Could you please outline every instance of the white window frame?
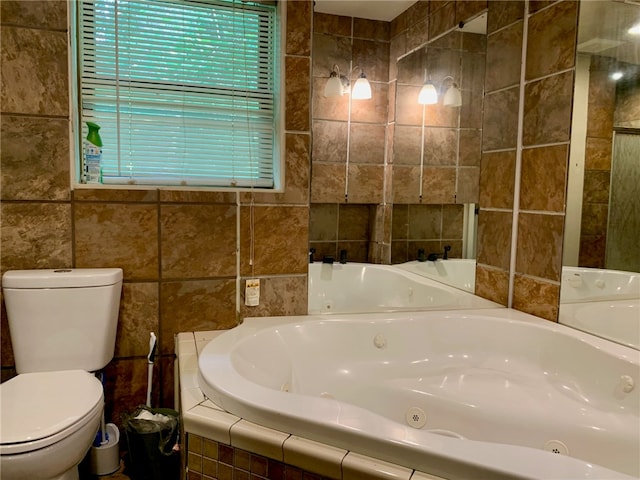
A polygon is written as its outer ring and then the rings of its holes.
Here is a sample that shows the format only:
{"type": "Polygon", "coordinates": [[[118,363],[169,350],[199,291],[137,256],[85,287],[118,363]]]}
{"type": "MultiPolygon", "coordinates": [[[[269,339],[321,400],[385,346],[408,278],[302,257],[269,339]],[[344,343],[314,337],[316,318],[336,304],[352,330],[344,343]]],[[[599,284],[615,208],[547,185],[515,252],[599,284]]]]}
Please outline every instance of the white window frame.
{"type": "MultiPolygon", "coordinates": [[[[284,144],[285,140],[284,123],[284,94],[285,90],[284,71],[284,52],[286,24],[286,10],[281,0],[277,2],[276,23],[277,27],[275,40],[276,44],[276,74],[274,103],[273,101],[275,131],[273,139],[274,146],[272,160],[273,176],[273,183],[269,186],[262,185],[256,182],[237,184],[221,185],[167,184],[160,182],[148,182],[132,181],[114,182],[106,184],[97,183],[82,183],[81,178],[82,172],[83,136],[86,136],[86,128],[83,128],[79,93],[80,83],[78,39],[76,34],[78,22],[78,2],[74,1],[69,4],[69,39],[71,47],[69,51],[71,126],[70,130],[71,160],[70,176],[72,189],[136,189],[147,190],[152,189],[214,191],[252,191],[256,189],[275,193],[284,191],[284,144]]],[[[201,0],[197,3],[207,2],[201,0]]]]}

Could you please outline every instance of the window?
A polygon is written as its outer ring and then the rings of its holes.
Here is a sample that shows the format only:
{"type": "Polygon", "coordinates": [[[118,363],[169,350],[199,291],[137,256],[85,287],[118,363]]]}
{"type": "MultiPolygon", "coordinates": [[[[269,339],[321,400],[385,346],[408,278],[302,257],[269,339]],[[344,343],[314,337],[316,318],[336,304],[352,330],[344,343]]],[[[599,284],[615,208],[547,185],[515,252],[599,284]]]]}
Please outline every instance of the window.
{"type": "Polygon", "coordinates": [[[279,166],[278,135],[279,36],[275,3],[229,0],[95,0],[77,2],[78,94],[82,139],[87,137],[87,122],[98,123],[103,144],[101,169],[103,183],[112,184],[255,187],[273,188],[279,166]]]}

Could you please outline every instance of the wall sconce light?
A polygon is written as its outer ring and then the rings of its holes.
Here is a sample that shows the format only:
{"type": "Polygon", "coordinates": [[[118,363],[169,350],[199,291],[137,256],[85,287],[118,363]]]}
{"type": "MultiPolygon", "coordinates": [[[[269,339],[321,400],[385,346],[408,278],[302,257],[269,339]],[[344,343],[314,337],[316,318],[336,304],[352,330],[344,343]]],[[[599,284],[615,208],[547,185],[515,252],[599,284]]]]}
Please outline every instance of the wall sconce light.
{"type": "MultiPolygon", "coordinates": [[[[346,93],[350,93],[350,81],[348,76],[342,75],[341,76],[338,65],[334,65],[329,78],[325,86],[324,95],[326,97],[332,97],[341,96],[346,93]]],[[[370,99],[372,95],[371,91],[371,87],[362,68],[356,66],[351,71],[349,76],[357,69],[359,69],[361,73],[359,77],[354,84],[352,94],[352,99],[370,99]]]]}
{"type": "MultiPolygon", "coordinates": [[[[446,106],[458,107],[462,105],[462,94],[452,76],[447,76],[442,81],[439,89],[441,94],[446,80],[451,80],[452,84],[445,92],[443,100],[443,104],[446,106]]],[[[438,90],[430,79],[425,81],[425,83],[419,92],[418,103],[422,105],[426,105],[437,104],[439,95],[438,90]]],[[[426,70],[425,72],[425,78],[426,76],[426,70]]]]}

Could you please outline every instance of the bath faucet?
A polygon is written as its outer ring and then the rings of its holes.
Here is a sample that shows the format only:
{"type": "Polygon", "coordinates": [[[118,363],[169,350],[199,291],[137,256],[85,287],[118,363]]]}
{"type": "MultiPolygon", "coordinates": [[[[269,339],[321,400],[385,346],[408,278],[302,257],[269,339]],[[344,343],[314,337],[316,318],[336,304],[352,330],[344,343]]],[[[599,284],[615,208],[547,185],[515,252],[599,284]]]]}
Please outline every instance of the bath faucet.
{"type": "Polygon", "coordinates": [[[417,261],[420,262],[424,262],[426,261],[425,250],[421,248],[419,249],[418,250],[417,261]]]}
{"type": "Polygon", "coordinates": [[[314,254],[316,253],[316,249],[314,248],[310,248],[309,253],[309,263],[314,263],[314,254]]]}
{"type": "Polygon", "coordinates": [[[444,248],[443,260],[447,260],[448,258],[448,253],[451,249],[451,247],[450,245],[446,245],[444,248]]]}
{"type": "Polygon", "coordinates": [[[433,262],[437,261],[438,258],[440,254],[436,253],[430,253],[429,255],[428,253],[427,260],[429,261],[433,261],[433,262]]]}
{"type": "Polygon", "coordinates": [[[333,264],[334,262],[334,257],[332,256],[324,255],[323,258],[322,263],[325,264],[333,264]]]}
{"type": "Polygon", "coordinates": [[[339,260],[340,264],[346,264],[347,262],[347,250],[345,249],[341,250],[340,249],[340,253],[339,260]]]}

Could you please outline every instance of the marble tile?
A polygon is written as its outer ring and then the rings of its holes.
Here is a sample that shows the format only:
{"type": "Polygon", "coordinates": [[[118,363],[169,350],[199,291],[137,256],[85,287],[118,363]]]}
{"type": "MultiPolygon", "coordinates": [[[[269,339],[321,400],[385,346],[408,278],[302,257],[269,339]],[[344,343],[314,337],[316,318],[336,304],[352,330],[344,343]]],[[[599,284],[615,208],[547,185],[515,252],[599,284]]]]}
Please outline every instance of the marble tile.
{"type": "Polygon", "coordinates": [[[359,38],[388,42],[390,39],[390,22],[384,21],[370,20],[368,19],[353,17],[353,36],[359,38]]]}
{"type": "Polygon", "coordinates": [[[581,235],[580,240],[579,260],[578,258],[579,265],[589,268],[605,268],[604,261],[606,253],[606,236],[602,235],[581,235]]]}
{"type": "Polygon", "coordinates": [[[76,203],[74,208],[75,238],[75,261],[77,267],[118,267],[123,268],[125,280],[140,279],[158,279],[158,214],[156,205],[132,204],[76,203]]]}
{"type": "Polygon", "coordinates": [[[310,95],[309,90],[310,80],[310,59],[303,57],[295,57],[287,56],[285,59],[285,89],[286,93],[285,100],[285,129],[292,131],[308,131],[310,128],[310,95]]]}
{"type": "Polygon", "coordinates": [[[339,259],[341,250],[345,250],[347,253],[347,262],[372,263],[369,257],[369,253],[370,241],[337,241],[337,254],[336,259],[339,259]]]}
{"type": "MultiPolygon", "coordinates": [[[[529,13],[532,14],[536,12],[557,2],[559,1],[557,0],[530,0],[529,5],[529,13]]],[[[562,1],[566,1],[568,0],[564,0],[562,1]]]]}
{"type": "Polygon", "coordinates": [[[505,271],[509,271],[510,263],[511,237],[512,231],[512,213],[510,212],[485,210],[481,208],[478,218],[478,236],[477,259],[478,263],[498,268],[505,271]]]}
{"type": "MultiPolygon", "coordinates": [[[[147,363],[146,358],[133,358],[131,359],[114,359],[104,368],[105,382],[105,419],[107,423],[122,424],[122,415],[132,413],[138,405],[145,404],[146,400],[147,378],[147,363]]],[[[159,367],[154,370],[154,386],[153,390],[156,394],[160,391],[157,387],[159,379],[159,367]]]]}
{"type": "Polygon", "coordinates": [[[423,165],[446,166],[456,165],[457,161],[458,133],[457,129],[449,128],[425,127],[424,132],[424,152],[423,165]]]}
{"type": "Polygon", "coordinates": [[[69,125],[67,119],[41,118],[1,115],[2,156],[1,161],[1,194],[3,200],[70,200],[69,125]]]}
{"type": "Polygon", "coordinates": [[[311,201],[314,203],[344,203],[345,199],[346,175],[345,165],[333,163],[316,163],[314,162],[311,175],[311,201]]]}
{"type": "Polygon", "coordinates": [[[406,31],[408,19],[409,9],[408,9],[403,12],[398,15],[398,16],[391,20],[390,25],[390,34],[391,40],[406,31]]]}
{"type": "Polygon", "coordinates": [[[423,172],[423,183],[422,202],[432,204],[450,204],[455,203],[456,168],[440,167],[424,167],[423,172]]]}
{"type": "Polygon", "coordinates": [[[338,224],[338,210],[339,206],[336,204],[317,204],[315,203],[310,205],[309,236],[310,241],[333,241],[337,240],[338,224]]]}
{"type": "MultiPolygon", "coordinates": [[[[163,190],[151,191],[151,193],[157,192],[160,202],[173,203],[194,203],[217,204],[236,204],[236,194],[235,192],[187,190],[169,190],[161,189],[163,190]]],[[[140,191],[132,191],[132,193],[138,192],[140,191]]],[[[127,201],[134,201],[132,199],[127,201]]]]}
{"type": "Polygon", "coordinates": [[[286,30],[285,53],[288,55],[294,55],[311,56],[311,38],[313,7],[312,1],[306,1],[286,2],[286,30]]]}
{"type": "Polygon", "coordinates": [[[64,203],[12,203],[2,202],[1,209],[1,270],[55,268],[68,268],[72,266],[72,238],[71,205],[64,203]]]}
{"type": "Polygon", "coordinates": [[[406,47],[407,51],[410,51],[421,46],[426,44],[428,40],[429,27],[429,18],[422,18],[414,22],[407,28],[406,35],[406,47]]]}
{"type": "Polygon", "coordinates": [[[327,71],[326,76],[316,77],[313,78],[312,100],[313,103],[312,108],[314,120],[348,121],[349,115],[349,95],[345,95],[338,97],[324,97],[324,89],[329,77],[329,71],[327,71]]]}
{"type": "Polygon", "coordinates": [[[446,31],[456,26],[456,2],[447,2],[442,8],[429,13],[429,40],[437,37],[446,31]]]}
{"type": "Polygon", "coordinates": [[[578,1],[561,1],[551,7],[530,16],[528,26],[528,34],[526,58],[526,79],[530,80],[571,68],[575,65],[576,34],[578,15],[578,1]]]}
{"type": "Polygon", "coordinates": [[[285,133],[285,149],[284,153],[285,161],[284,193],[270,193],[261,191],[257,189],[250,193],[240,194],[241,202],[246,203],[250,202],[252,197],[256,203],[269,203],[308,204],[309,199],[310,177],[309,177],[311,157],[311,136],[307,133],[285,133]]]}
{"type": "Polygon", "coordinates": [[[348,201],[351,203],[380,203],[383,201],[384,181],[384,167],[380,165],[350,164],[348,168],[348,201]]]}
{"type": "Polygon", "coordinates": [[[363,240],[367,241],[370,237],[371,209],[369,205],[339,205],[338,235],[338,240],[363,240]]]}
{"type": "Polygon", "coordinates": [[[350,36],[352,29],[352,18],[343,16],[314,12],[313,17],[313,28],[315,33],[322,33],[343,36],[350,36]]]}
{"type": "Polygon", "coordinates": [[[329,33],[325,34],[316,32],[313,36],[313,50],[312,61],[313,77],[319,77],[328,78],[334,67],[334,65],[338,67],[340,74],[348,77],[349,73],[350,63],[352,59],[352,46],[350,36],[344,37],[329,33]]]}
{"type": "Polygon", "coordinates": [[[488,6],[487,33],[491,33],[524,18],[524,0],[491,0],[488,6]]]}
{"type": "Polygon", "coordinates": [[[582,206],[582,210],[581,227],[580,231],[581,235],[596,235],[605,236],[607,233],[607,224],[609,207],[608,203],[591,203],[585,202],[582,206]]]}
{"type": "Polygon", "coordinates": [[[241,278],[241,299],[240,314],[242,318],[253,317],[274,316],[287,315],[285,316],[298,315],[306,315],[308,306],[307,295],[307,275],[285,277],[287,276],[260,278],[260,304],[257,306],[245,306],[244,301],[245,296],[244,287],[246,278],[241,278]]]}
{"type": "Polygon", "coordinates": [[[394,138],[393,161],[394,165],[420,165],[422,131],[422,128],[417,126],[409,126],[397,125],[394,129],[394,138]]]}
{"type": "Polygon", "coordinates": [[[471,203],[478,203],[480,193],[479,189],[480,173],[480,167],[462,167],[457,169],[457,184],[455,200],[456,204],[471,203]]]}
{"type": "Polygon", "coordinates": [[[54,30],[67,31],[67,2],[57,1],[33,1],[11,0],[3,0],[0,4],[0,16],[3,24],[8,25],[54,30]]]}
{"type": "Polygon", "coordinates": [[[408,205],[408,240],[440,239],[442,235],[442,230],[443,214],[441,205],[408,205]]]}
{"type": "Polygon", "coordinates": [[[329,162],[342,163],[346,162],[347,146],[348,123],[340,121],[330,121],[313,119],[313,141],[312,160],[314,165],[318,162],[329,162]]]}
{"type": "Polygon", "coordinates": [[[517,141],[518,117],[519,91],[519,87],[516,87],[494,93],[486,94],[484,104],[483,131],[483,151],[497,150],[511,148],[515,148],[517,141]]]}
{"type": "Polygon", "coordinates": [[[483,153],[480,171],[480,193],[479,200],[482,208],[498,208],[509,209],[513,208],[515,175],[516,151],[511,151],[483,153]]]}
{"type": "Polygon", "coordinates": [[[149,332],[159,333],[159,285],[155,283],[139,283],[124,283],[122,290],[116,340],[115,357],[147,356],[149,349],[149,332]]]}
{"type": "Polygon", "coordinates": [[[560,281],[561,269],[564,216],[520,212],[518,226],[518,239],[516,261],[516,272],[522,274],[529,275],[558,282],[560,281]]]}
{"type": "Polygon", "coordinates": [[[597,103],[593,103],[588,105],[587,126],[587,137],[594,138],[611,139],[612,137],[614,113],[614,110],[611,106],[597,103]]]}
{"type": "Polygon", "coordinates": [[[2,305],[0,323],[0,359],[3,370],[3,378],[0,381],[4,381],[8,378],[4,378],[4,373],[10,378],[12,377],[15,369],[11,368],[6,372],[4,370],[7,367],[14,367],[15,363],[13,352],[5,304],[3,300],[2,305]]]}
{"type": "Polygon", "coordinates": [[[488,0],[455,0],[455,23],[465,22],[477,16],[487,8],[488,0]]]}
{"type": "Polygon", "coordinates": [[[350,144],[350,162],[382,165],[384,163],[385,153],[386,125],[362,124],[354,123],[351,125],[350,144]]]}
{"type": "Polygon", "coordinates": [[[486,68],[485,85],[486,91],[492,91],[519,84],[521,71],[522,57],[523,22],[520,21],[494,33],[487,36],[486,68]]]}
{"type": "Polygon", "coordinates": [[[513,308],[548,320],[556,322],[558,317],[560,286],[557,284],[516,274],[514,284],[513,308]]]}
{"type": "Polygon", "coordinates": [[[1,75],[0,98],[3,112],[67,117],[69,113],[69,91],[67,41],[67,34],[63,31],[54,31],[39,29],[20,28],[4,25],[0,33],[1,42],[0,46],[2,70],[1,75]]]}
{"type": "Polygon", "coordinates": [[[393,204],[400,203],[406,204],[409,203],[419,203],[420,185],[420,167],[393,165],[393,204]]]}
{"type": "Polygon", "coordinates": [[[236,218],[237,214],[235,205],[217,205],[183,204],[181,205],[162,205],[160,209],[161,273],[163,279],[191,278],[225,276],[233,276],[236,271],[236,218]]]}
{"type": "Polygon", "coordinates": [[[527,84],[525,90],[523,141],[524,145],[535,145],[569,141],[570,134],[573,92],[573,72],[570,71],[527,84]]]}
{"type": "MultiPolygon", "coordinates": [[[[394,240],[391,244],[391,264],[405,263],[405,262],[409,261],[408,252],[408,244],[406,240],[394,240]]],[[[414,256],[411,260],[415,259],[415,254],[414,256]]]]}
{"type": "Polygon", "coordinates": [[[106,202],[117,203],[121,202],[134,203],[138,202],[143,203],[157,203],[160,191],[156,189],[144,190],[105,189],[87,189],[77,189],[72,191],[72,197],[74,201],[85,202],[106,202]]]}
{"type": "Polygon", "coordinates": [[[397,101],[396,96],[397,84],[394,80],[389,83],[388,97],[389,101],[387,121],[388,121],[387,127],[387,131],[389,131],[390,127],[394,126],[396,110],[396,103],[397,101]]]}
{"type": "Polygon", "coordinates": [[[418,104],[418,97],[421,87],[419,86],[398,84],[396,88],[396,104],[395,108],[396,114],[396,128],[402,125],[417,126],[421,126],[422,124],[423,107],[418,104]]]}
{"type": "Polygon", "coordinates": [[[611,139],[603,138],[587,137],[586,141],[585,164],[584,168],[587,170],[611,170],[612,150],[612,143],[611,139]]]}
{"type": "Polygon", "coordinates": [[[355,70],[352,76],[353,83],[362,72],[355,68],[357,66],[362,68],[366,76],[369,81],[385,82],[389,82],[389,43],[387,42],[369,40],[354,38],[352,45],[352,64],[355,70]]]}
{"type": "Polygon", "coordinates": [[[442,238],[449,239],[457,238],[461,239],[463,235],[464,209],[462,205],[442,205],[442,212],[443,223],[442,228],[442,238]]]}
{"type": "Polygon", "coordinates": [[[481,166],[482,150],[482,131],[478,129],[459,129],[458,160],[458,164],[461,166],[481,166]]]}
{"type": "Polygon", "coordinates": [[[583,201],[608,204],[609,200],[610,184],[610,172],[603,170],[588,170],[584,172],[583,193],[583,201]]]}
{"type": "Polygon", "coordinates": [[[509,279],[509,272],[498,268],[478,263],[476,266],[475,289],[475,294],[481,297],[495,302],[501,305],[507,306],[508,301],[509,279]]]}
{"type": "Polygon", "coordinates": [[[564,212],[565,206],[565,197],[568,160],[568,145],[558,145],[548,147],[530,148],[522,150],[522,161],[520,201],[520,209],[531,210],[557,212],[564,212]]]}
{"type": "Polygon", "coordinates": [[[386,122],[388,109],[388,81],[383,82],[371,82],[372,98],[368,100],[352,100],[351,122],[357,122],[383,124],[386,122]]]}
{"type": "Polygon", "coordinates": [[[180,332],[228,329],[236,326],[236,310],[235,301],[236,283],[235,279],[222,279],[220,280],[196,280],[169,282],[160,283],[160,309],[161,313],[160,322],[159,350],[160,354],[171,354],[174,350],[174,335],[180,332]]]}
{"type": "Polygon", "coordinates": [[[481,129],[483,125],[484,106],[483,91],[474,91],[462,90],[462,107],[445,107],[446,109],[452,117],[454,127],[459,120],[459,128],[466,128],[481,129]]]}
{"type": "Polygon", "coordinates": [[[392,240],[403,239],[408,239],[409,217],[409,205],[404,205],[394,204],[392,208],[392,240]]]}
{"type": "Polygon", "coordinates": [[[242,275],[301,274],[307,274],[308,252],[309,213],[308,207],[280,206],[255,206],[253,210],[253,223],[251,220],[250,207],[241,207],[241,242],[240,250],[241,260],[240,267],[242,275]],[[253,266],[250,265],[251,239],[251,229],[253,233],[253,266]]]}

